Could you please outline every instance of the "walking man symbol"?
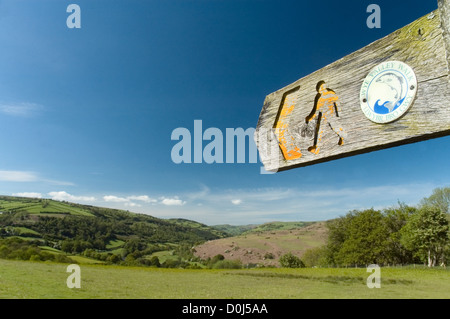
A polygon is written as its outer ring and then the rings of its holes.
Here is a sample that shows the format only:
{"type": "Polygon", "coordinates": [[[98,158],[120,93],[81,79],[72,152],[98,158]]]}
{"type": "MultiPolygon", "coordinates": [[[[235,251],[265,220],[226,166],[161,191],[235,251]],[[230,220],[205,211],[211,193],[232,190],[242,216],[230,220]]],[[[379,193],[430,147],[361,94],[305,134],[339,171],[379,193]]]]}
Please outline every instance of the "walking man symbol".
{"type": "Polygon", "coordinates": [[[332,90],[325,87],[325,81],[319,81],[316,87],[317,93],[314,106],[310,114],[305,118],[306,126],[314,119],[316,119],[314,134],[314,144],[308,148],[308,151],[315,154],[319,154],[319,146],[322,141],[324,130],[328,128],[336,134],[338,138],[338,145],[343,145],[346,137],[346,133],[342,127],[339,118],[340,109],[338,103],[338,95],[332,90]]]}

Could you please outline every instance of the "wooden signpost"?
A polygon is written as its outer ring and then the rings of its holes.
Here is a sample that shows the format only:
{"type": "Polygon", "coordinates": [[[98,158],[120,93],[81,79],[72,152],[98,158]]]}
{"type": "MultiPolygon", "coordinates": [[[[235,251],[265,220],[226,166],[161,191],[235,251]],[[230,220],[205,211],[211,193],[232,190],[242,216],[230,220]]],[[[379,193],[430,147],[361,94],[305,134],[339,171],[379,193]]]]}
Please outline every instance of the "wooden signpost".
{"type": "Polygon", "coordinates": [[[264,102],[255,133],[255,140],[262,161],[267,171],[280,171],[313,164],[438,137],[450,135],[450,0],[438,0],[438,9],[381,39],[267,96],[264,102]]]}

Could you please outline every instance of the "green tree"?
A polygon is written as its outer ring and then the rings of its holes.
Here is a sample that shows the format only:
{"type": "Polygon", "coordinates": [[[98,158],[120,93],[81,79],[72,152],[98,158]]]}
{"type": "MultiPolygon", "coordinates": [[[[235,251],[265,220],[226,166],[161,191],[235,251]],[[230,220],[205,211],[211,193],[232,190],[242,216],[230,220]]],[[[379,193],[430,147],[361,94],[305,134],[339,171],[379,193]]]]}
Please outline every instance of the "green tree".
{"type": "Polygon", "coordinates": [[[448,243],[449,243],[449,238],[448,234],[449,230],[449,223],[444,212],[436,206],[423,206],[416,214],[412,215],[409,221],[401,231],[402,233],[402,242],[405,246],[414,251],[423,261],[427,261],[428,267],[435,266],[438,261],[444,261],[448,243]]]}
{"type": "Polygon", "coordinates": [[[70,253],[74,250],[74,244],[72,240],[64,240],[61,245],[61,250],[65,252],[70,253]]]}
{"type": "Polygon", "coordinates": [[[284,255],[280,257],[279,262],[282,268],[304,268],[305,266],[301,259],[298,257],[289,252],[290,253],[284,254],[284,255]]]}
{"type": "Polygon", "coordinates": [[[350,265],[355,264],[359,265],[376,264],[384,264],[387,260],[385,253],[388,236],[387,228],[384,222],[384,217],[380,211],[369,209],[362,211],[354,211],[347,216],[347,224],[345,228],[344,240],[334,257],[337,263],[341,265],[350,265]]]}
{"type": "Polygon", "coordinates": [[[443,188],[437,188],[433,190],[432,194],[428,197],[421,200],[420,205],[421,207],[430,206],[436,207],[442,212],[446,214],[449,213],[450,197],[450,187],[445,187],[443,188]]]}
{"type": "Polygon", "coordinates": [[[120,262],[121,260],[121,258],[115,254],[111,254],[113,255],[109,256],[107,260],[111,261],[110,262],[115,264],[120,262]]]}
{"type": "Polygon", "coordinates": [[[150,260],[150,265],[153,266],[160,267],[161,265],[158,257],[157,256],[153,256],[150,260]]]}
{"type": "Polygon", "coordinates": [[[136,238],[132,238],[125,243],[124,248],[127,249],[128,252],[132,253],[132,252],[144,250],[146,248],[146,244],[141,241],[141,240],[136,238]]]}
{"type": "Polygon", "coordinates": [[[340,265],[336,259],[338,253],[345,241],[347,236],[347,229],[350,224],[351,218],[354,216],[350,213],[345,216],[335,219],[331,220],[326,223],[326,227],[328,228],[328,238],[326,247],[325,251],[325,255],[326,263],[330,265],[340,265]]]}
{"type": "Polygon", "coordinates": [[[398,207],[394,207],[384,210],[384,222],[386,226],[388,234],[387,235],[387,240],[385,248],[385,255],[388,263],[397,264],[406,264],[414,262],[413,252],[404,245],[401,240],[401,230],[407,223],[409,219],[418,210],[414,207],[408,206],[402,203],[399,203],[398,207]]]}
{"type": "Polygon", "coordinates": [[[302,260],[304,263],[306,267],[322,266],[326,266],[327,264],[326,255],[327,251],[327,247],[325,246],[320,246],[322,247],[317,247],[309,249],[302,255],[302,260]]]}
{"type": "Polygon", "coordinates": [[[133,254],[128,254],[125,259],[124,263],[127,265],[131,266],[135,266],[137,263],[135,257],[134,258],[133,254]]]}

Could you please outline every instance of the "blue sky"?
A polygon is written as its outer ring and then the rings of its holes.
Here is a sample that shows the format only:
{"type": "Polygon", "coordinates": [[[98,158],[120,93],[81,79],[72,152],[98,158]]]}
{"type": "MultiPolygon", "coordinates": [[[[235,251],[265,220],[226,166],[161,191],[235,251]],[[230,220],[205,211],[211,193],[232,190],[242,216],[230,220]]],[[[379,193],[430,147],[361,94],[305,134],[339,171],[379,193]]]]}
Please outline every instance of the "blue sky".
{"type": "Polygon", "coordinates": [[[164,218],[182,217],[210,224],[238,224],[259,223],[276,220],[325,220],[343,215],[352,209],[390,207],[400,201],[415,205],[435,188],[449,185],[450,170],[448,165],[450,138],[446,137],[365,154],[270,175],[260,175],[261,163],[231,164],[174,164],[171,159],[171,151],[176,142],[171,140],[172,131],[181,126],[193,131],[194,120],[202,120],[203,128],[255,128],[266,95],[398,29],[437,8],[437,1],[330,1],[200,0],[116,0],[0,0],[0,150],[0,193],[41,197],[125,209],[164,218]],[[66,27],[67,5],[77,3],[81,9],[81,29],[70,29],[66,27]],[[381,7],[381,29],[368,29],[366,8],[372,2],[381,7]]]}

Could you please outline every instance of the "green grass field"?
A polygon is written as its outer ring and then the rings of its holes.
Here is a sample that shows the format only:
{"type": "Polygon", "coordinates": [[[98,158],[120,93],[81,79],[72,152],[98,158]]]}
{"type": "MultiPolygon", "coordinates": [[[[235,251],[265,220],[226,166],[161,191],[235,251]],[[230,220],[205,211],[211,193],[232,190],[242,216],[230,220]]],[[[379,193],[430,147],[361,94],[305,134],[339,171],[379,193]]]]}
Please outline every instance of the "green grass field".
{"type": "Polygon", "coordinates": [[[450,298],[450,271],[440,268],[432,269],[414,268],[381,268],[381,289],[369,289],[366,285],[368,274],[364,268],[354,269],[271,269],[227,270],[197,270],[141,268],[81,264],[81,289],[68,289],[65,282],[70,274],[66,272],[67,265],[52,263],[0,260],[0,298],[53,299],[58,298],[81,299],[104,298],[113,299],[124,298],[167,299],[254,298],[258,299],[349,298],[391,298],[395,299],[412,298],[450,298]]]}
{"type": "Polygon", "coordinates": [[[37,199],[21,199],[17,198],[13,201],[7,200],[0,200],[0,210],[7,211],[25,211],[31,214],[55,214],[64,213],[73,215],[90,216],[94,216],[90,212],[81,208],[75,207],[69,204],[55,201],[48,201],[37,199]]]}
{"type": "Polygon", "coordinates": [[[106,244],[106,249],[110,249],[111,250],[121,248],[124,244],[125,242],[121,240],[110,240],[108,244],[107,246],[106,244]]]}
{"type": "Polygon", "coordinates": [[[104,264],[104,262],[94,259],[81,256],[75,255],[69,255],[68,257],[76,262],[80,264],[104,264]]]}
{"type": "Polygon", "coordinates": [[[164,263],[167,260],[175,260],[179,257],[173,254],[173,250],[167,250],[165,251],[161,251],[155,252],[151,255],[146,258],[150,258],[154,256],[158,257],[160,263],[164,263]]]}
{"type": "Polygon", "coordinates": [[[29,229],[25,227],[9,227],[14,230],[15,234],[19,235],[17,236],[26,235],[39,237],[40,235],[39,233],[33,230],[29,229]]]}

